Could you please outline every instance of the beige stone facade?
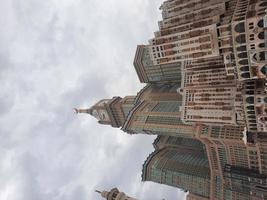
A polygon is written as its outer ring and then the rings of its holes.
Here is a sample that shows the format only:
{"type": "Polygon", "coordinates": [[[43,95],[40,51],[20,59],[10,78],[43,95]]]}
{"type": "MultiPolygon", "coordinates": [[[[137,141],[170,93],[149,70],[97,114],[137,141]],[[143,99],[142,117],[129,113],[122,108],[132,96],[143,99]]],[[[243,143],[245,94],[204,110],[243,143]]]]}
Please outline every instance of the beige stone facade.
{"type": "Polygon", "coordinates": [[[243,102],[247,127],[249,132],[257,133],[258,132],[267,132],[267,97],[266,80],[249,80],[251,81],[247,81],[243,88],[243,102]]]}
{"type": "Polygon", "coordinates": [[[183,94],[183,119],[185,123],[200,123],[210,125],[216,124],[219,125],[240,125],[244,124],[244,118],[242,106],[241,87],[234,77],[226,74],[222,57],[216,57],[208,59],[203,59],[194,61],[190,61],[185,64],[183,84],[179,92],[183,94]]]}

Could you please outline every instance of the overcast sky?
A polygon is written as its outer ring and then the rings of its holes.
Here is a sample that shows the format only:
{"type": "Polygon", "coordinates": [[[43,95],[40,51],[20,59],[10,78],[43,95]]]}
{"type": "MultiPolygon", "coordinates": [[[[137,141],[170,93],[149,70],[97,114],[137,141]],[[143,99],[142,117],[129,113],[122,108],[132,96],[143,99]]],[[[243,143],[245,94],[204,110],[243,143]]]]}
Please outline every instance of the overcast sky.
{"type": "Polygon", "coordinates": [[[77,107],[89,107],[100,99],[118,95],[122,96],[134,94],[143,87],[138,80],[132,64],[137,44],[143,44],[153,37],[153,33],[157,28],[157,22],[160,18],[160,13],[158,9],[163,0],[24,0],[0,0],[0,97],[0,200],[96,200],[101,199],[94,191],[116,187],[130,195],[141,200],[165,200],[184,199],[184,194],[177,189],[151,183],[141,183],[141,175],[142,165],[146,158],[153,150],[152,143],[155,138],[150,136],[130,136],[117,129],[97,124],[96,120],[86,115],[75,116],[71,108],[77,107]]]}

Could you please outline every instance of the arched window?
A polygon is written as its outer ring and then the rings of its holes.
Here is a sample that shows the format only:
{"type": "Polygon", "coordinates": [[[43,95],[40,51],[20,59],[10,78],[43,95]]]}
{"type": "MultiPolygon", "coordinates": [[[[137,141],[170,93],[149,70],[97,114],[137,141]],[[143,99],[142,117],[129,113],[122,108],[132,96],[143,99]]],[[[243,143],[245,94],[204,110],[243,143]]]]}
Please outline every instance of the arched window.
{"type": "Polygon", "coordinates": [[[259,46],[261,48],[265,48],[265,43],[260,43],[259,46]]]}
{"type": "Polygon", "coordinates": [[[262,40],[264,39],[264,32],[260,32],[258,35],[258,38],[262,40]]]}
{"type": "Polygon", "coordinates": [[[243,72],[248,72],[249,71],[249,67],[247,66],[243,66],[239,69],[243,72]]]}
{"type": "Polygon", "coordinates": [[[261,72],[265,75],[267,75],[267,65],[266,65],[261,68],[261,72]]]}
{"type": "Polygon", "coordinates": [[[258,27],[261,27],[262,28],[264,24],[263,21],[263,19],[262,19],[258,22],[257,26],[258,24],[258,27]]]}
{"type": "Polygon", "coordinates": [[[236,42],[240,44],[247,42],[246,41],[245,34],[241,34],[236,37],[236,42]]]}
{"type": "Polygon", "coordinates": [[[241,33],[245,32],[245,23],[243,22],[240,23],[235,26],[235,31],[239,33],[241,33]]]}

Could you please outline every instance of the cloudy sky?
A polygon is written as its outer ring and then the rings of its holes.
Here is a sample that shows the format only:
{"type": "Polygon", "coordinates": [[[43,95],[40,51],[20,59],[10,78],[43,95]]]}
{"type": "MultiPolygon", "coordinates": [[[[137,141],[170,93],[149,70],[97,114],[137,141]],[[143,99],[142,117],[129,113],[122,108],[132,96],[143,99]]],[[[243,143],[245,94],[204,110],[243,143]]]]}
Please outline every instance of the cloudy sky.
{"type": "Polygon", "coordinates": [[[160,13],[158,9],[163,0],[26,0],[0,0],[0,91],[0,192],[0,200],[96,200],[101,199],[93,190],[110,189],[115,186],[129,194],[142,200],[165,200],[184,199],[184,194],[177,189],[151,183],[141,183],[141,173],[142,165],[149,153],[153,151],[152,144],[154,137],[140,135],[136,136],[130,136],[117,129],[97,124],[96,120],[86,115],[75,116],[71,108],[77,107],[88,107],[100,99],[118,95],[122,96],[135,93],[144,86],[139,83],[132,64],[135,52],[136,45],[145,43],[153,36],[153,32],[157,29],[157,22],[160,18],[160,13]]]}

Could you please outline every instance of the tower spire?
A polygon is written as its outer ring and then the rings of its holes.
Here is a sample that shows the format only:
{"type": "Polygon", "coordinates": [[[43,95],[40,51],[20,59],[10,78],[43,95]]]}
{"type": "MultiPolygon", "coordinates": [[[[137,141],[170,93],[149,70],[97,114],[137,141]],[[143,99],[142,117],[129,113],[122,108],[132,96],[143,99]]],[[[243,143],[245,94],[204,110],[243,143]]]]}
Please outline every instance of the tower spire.
{"type": "Polygon", "coordinates": [[[82,113],[91,114],[91,109],[82,109],[74,108],[75,113],[78,114],[82,113]]]}
{"type": "Polygon", "coordinates": [[[107,198],[110,192],[106,191],[102,191],[102,192],[98,190],[95,190],[95,192],[100,194],[103,198],[107,198]]]}
{"type": "Polygon", "coordinates": [[[97,190],[95,190],[95,192],[101,194],[101,191],[97,190]]]}

